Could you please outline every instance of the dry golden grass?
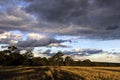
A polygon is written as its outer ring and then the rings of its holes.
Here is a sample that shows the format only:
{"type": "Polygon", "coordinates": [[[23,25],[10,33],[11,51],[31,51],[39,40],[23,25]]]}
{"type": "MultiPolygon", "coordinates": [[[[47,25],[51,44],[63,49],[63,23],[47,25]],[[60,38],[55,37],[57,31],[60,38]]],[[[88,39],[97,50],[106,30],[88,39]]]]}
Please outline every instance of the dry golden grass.
{"type": "Polygon", "coordinates": [[[85,80],[120,80],[120,67],[73,67],[75,68],[71,67],[61,67],[61,69],[66,71],[71,72],[85,78],[85,80]]]}
{"type": "Polygon", "coordinates": [[[24,67],[22,66],[16,67],[12,66],[14,67],[0,67],[0,80],[120,80],[120,67],[81,67],[73,66],[65,67],[67,66],[57,67],[45,67],[47,66],[39,67],[40,66],[36,67],[24,67]]]}

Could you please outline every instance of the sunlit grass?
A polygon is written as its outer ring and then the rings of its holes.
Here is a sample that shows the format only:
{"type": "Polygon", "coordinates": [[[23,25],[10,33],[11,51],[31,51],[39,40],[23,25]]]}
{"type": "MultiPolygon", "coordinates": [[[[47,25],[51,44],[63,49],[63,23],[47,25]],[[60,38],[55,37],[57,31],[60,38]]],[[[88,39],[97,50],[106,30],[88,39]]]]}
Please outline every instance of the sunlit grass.
{"type": "Polygon", "coordinates": [[[70,72],[71,72],[78,75],[83,77],[87,80],[120,80],[120,67],[73,67],[75,68],[71,67],[62,67],[62,71],[63,70],[70,72]]]}

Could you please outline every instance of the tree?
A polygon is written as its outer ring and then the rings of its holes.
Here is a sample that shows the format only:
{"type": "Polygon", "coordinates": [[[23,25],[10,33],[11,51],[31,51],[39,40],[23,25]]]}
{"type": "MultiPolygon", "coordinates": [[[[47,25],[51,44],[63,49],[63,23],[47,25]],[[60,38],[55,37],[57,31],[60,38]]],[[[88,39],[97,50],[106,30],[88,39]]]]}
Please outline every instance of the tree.
{"type": "Polygon", "coordinates": [[[17,50],[18,48],[14,46],[8,46],[8,49],[11,51],[17,50]]]}
{"type": "Polygon", "coordinates": [[[65,61],[64,61],[66,66],[68,66],[72,65],[73,61],[74,60],[70,57],[68,55],[65,59],[65,61]]]}
{"type": "Polygon", "coordinates": [[[9,66],[10,65],[14,65],[14,66],[18,65],[22,65],[24,61],[24,57],[19,53],[13,53],[9,55],[9,59],[8,59],[10,62],[9,66]]]}
{"type": "Polygon", "coordinates": [[[87,59],[83,61],[83,64],[86,66],[91,66],[91,61],[88,59],[87,59]]]}
{"type": "Polygon", "coordinates": [[[40,58],[42,57],[35,57],[31,60],[33,61],[33,66],[47,66],[48,65],[48,61],[46,57],[40,58]]]}
{"type": "Polygon", "coordinates": [[[57,52],[55,55],[50,58],[49,59],[50,63],[51,61],[50,65],[59,66],[60,66],[60,63],[63,63],[63,59],[62,56],[63,56],[62,52],[57,52]]]}
{"type": "Polygon", "coordinates": [[[29,59],[34,57],[33,53],[31,52],[27,52],[23,54],[22,55],[27,59],[29,59]]]}
{"type": "Polygon", "coordinates": [[[32,66],[33,64],[33,60],[32,60],[34,56],[32,52],[28,52],[28,51],[25,53],[21,55],[23,55],[25,60],[23,64],[25,65],[29,65],[32,66]]]}
{"type": "Polygon", "coordinates": [[[49,65],[49,62],[47,58],[45,57],[43,57],[42,60],[43,65],[45,66],[49,65]]]}
{"type": "Polygon", "coordinates": [[[33,63],[33,66],[44,66],[42,62],[40,61],[42,61],[41,57],[36,57],[32,59],[33,63]]]}
{"type": "Polygon", "coordinates": [[[5,65],[12,65],[14,66],[18,65],[22,65],[24,61],[24,57],[20,54],[20,52],[17,47],[13,46],[8,46],[8,49],[0,52],[0,64],[5,65]]]}
{"type": "Polygon", "coordinates": [[[6,51],[0,51],[0,65],[7,65],[8,63],[8,59],[7,61],[8,56],[6,51]]]}

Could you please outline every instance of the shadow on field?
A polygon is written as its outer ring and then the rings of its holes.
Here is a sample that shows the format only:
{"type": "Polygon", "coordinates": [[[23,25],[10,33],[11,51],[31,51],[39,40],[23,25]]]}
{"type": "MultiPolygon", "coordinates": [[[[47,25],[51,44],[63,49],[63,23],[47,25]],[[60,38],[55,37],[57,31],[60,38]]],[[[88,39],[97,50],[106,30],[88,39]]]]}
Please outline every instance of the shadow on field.
{"type": "Polygon", "coordinates": [[[56,70],[53,74],[54,80],[86,80],[84,78],[70,72],[64,71],[62,70],[58,71],[56,70]]]}
{"type": "Polygon", "coordinates": [[[56,69],[53,69],[53,70],[48,67],[31,67],[33,68],[27,67],[26,68],[22,67],[24,68],[13,69],[13,70],[9,68],[9,69],[6,68],[2,69],[4,70],[0,69],[0,80],[83,80],[85,79],[77,75],[70,72],[65,71],[56,69]]]}

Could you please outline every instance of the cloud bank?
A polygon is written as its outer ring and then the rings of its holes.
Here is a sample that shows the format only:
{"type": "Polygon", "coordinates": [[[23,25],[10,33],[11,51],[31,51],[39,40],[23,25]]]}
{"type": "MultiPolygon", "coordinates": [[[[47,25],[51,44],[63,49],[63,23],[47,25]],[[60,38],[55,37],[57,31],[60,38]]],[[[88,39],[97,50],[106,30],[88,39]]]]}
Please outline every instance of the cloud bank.
{"type": "Polygon", "coordinates": [[[1,7],[0,14],[0,32],[14,30],[19,30],[25,32],[43,32],[51,34],[64,35],[70,35],[81,36],[85,38],[94,39],[101,39],[105,40],[114,39],[118,39],[120,38],[119,33],[120,35],[120,27],[119,29],[120,23],[120,16],[119,18],[120,13],[120,9],[119,0],[74,0],[25,0],[17,1],[13,0],[9,1],[9,0],[6,2],[6,0],[1,0],[0,3],[1,7]]]}
{"type": "Polygon", "coordinates": [[[58,40],[47,35],[35,33],[28,33],[26,36],[28,37],[25,37],[26,39],[22,39],[24,38],[24,36],[17,34],[13,34],[9,32],[4,32],[6,33],[0,34],[0,44],[4,44],[15,45],[19,47],[33,47],[46,46],[52,44],[58,44],[64,42],[66,42],[66,40],[58,40]]]}

